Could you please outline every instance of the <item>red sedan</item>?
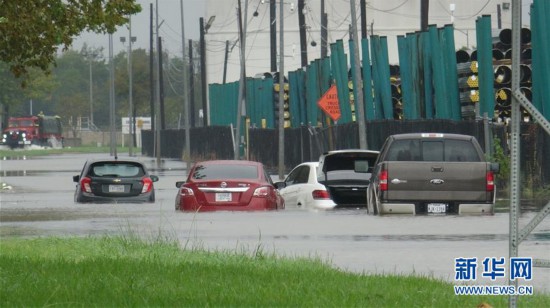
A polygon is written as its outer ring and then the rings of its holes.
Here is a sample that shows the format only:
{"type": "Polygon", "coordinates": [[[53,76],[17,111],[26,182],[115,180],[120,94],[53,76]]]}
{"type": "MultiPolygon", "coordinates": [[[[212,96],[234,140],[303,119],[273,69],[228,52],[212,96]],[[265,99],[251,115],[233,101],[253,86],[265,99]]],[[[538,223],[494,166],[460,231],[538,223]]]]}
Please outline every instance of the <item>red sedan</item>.
{"type": "Polygon", "coordinates": [[[261,163],[241,160],[216,160],[199,162],[191,168],[186,182],[175,182],[179,189],[175,201],[175,210],[190,211],[214,211],[218,210],[237,211],[271,210],[284,209],[284,201],[261,163]]]}

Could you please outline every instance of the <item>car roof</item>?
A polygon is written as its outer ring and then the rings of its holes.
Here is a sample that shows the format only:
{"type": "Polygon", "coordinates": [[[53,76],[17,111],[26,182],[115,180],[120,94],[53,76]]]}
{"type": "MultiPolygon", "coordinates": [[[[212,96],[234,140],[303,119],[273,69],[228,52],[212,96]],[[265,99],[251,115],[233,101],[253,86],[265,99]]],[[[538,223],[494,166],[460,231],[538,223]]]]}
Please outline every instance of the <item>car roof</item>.
{"type": "Polygon", "coordinates": [[[134,163],[138,163],[144,165],[144,163],[136,159],[127,158],[123,159],[113,158],[115,157],[112,157],[108,158],[92,158],[87,160],[87,162],[88,164],[101,162],[118,162],[123,163],[127,162],[134,163]]]}
{"type": "Polygon", "coordinates": [[[470,135],[459,134],[447,133],[442,133],[427,132],[423,133],[413,133],[395,134],[390,136],[396,140],[403,139],[410,139],[431,138],[441,138],[454,139],[465,140],[469,140],[474,137],[470,135]]]}
{"type": "Polygon", "coordinates": [[[210,165],[252,165],[261,167],[263,164],[259,162],[244,160],[209,160],[205,161],[200,161],[195,164],[210,165]]]}
{"type": "Polygon", "coordinates": [[[328,155],[347,153],[366,153],[379,154],[379,151],[372,150],[354,149],[345,149],[343,150],[335,150],[326,152],[321,155],[327,156],[328,155]]]}
{"type": "Polygon", "coordinates": [[[318,167],[319,163],[318,161],[316,162],[304,162],[298,165],[300,166],[307,165],[313,167],[318,167]]]}

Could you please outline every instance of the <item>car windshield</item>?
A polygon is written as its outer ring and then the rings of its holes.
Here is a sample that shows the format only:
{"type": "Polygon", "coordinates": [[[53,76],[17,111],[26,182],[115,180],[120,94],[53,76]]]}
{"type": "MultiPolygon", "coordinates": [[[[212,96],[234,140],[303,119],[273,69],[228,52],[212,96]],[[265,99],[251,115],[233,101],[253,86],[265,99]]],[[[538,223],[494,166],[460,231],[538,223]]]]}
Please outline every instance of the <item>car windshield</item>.
{"type": "Polygon", "coordinates": [[[240,165],[218,164],[211,164],[207,165],[203,164],[198,164],[194,170],[192,176],[193,179],[202,180],[227,179],[258,179],[258,170],[257,166],[251,165],[240,165]]]}
{"type": "Polygon", "coordinates": [[[93,164],[90,170],[90,175],[95,176],[102,176],[125,177],[133,177],[146,175],[141,165],[135,163],[127,162],[120,163],[106,162],[102,162],[93,164]]]}

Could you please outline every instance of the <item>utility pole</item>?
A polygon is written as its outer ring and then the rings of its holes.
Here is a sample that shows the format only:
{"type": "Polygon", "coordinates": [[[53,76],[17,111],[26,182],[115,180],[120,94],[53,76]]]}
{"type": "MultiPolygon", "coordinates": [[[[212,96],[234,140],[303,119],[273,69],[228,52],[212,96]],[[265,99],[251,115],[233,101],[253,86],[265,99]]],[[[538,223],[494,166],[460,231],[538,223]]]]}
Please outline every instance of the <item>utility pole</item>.
{"type": "Polygon", "coordinates": [[[184,159],[186,162],[186,167],[189,172],[191,166],[190,143],[190,120],[189,95],[187,87],[187,71],[185,68],[185,49],[186,51],[185,44],[184,17],[183,2],[184,0],[180,0],[181,31],[182,41],[182,52],[183,74],[183,93],[184,91],[183,101],[185,114],[184,119],[185,138],[184,159]]]}
{"type": "Polygon", "coordinates": [[[207,101],[206,86],[207,88],[206,79],[206,56],[205,37],[205,33],[204,18],[200,16],[199,20],[200,26],[200,45],[201,55],[200,59],[201,71],[201,87],[202,99],[203,121],[202,126],[207,126],[207,101]]]}
{"type": "MultiPolygon", "coordinates": [[[[238,13],[240,52],[240,57],[241,73],[240,77],[237,109],[236,130],[234,149],[234,159],[240,159],[240,152],[241,130],[241,120],[243,116],[246,116],[246,79],[245,62],[246,40],[246,27],[243,31],[243,20],[242,15],[241,0],[238,0],[238,13]]],[[[247,20],[248,0],[245,0],[245,15],[244,20],[247,20]]]]}
{"type": "Polygon", "coordinates": [[[154,4],[150,3],[150,40],[149,69],[150,93],[150,103],[151,125],[151,129],[155,132],[155,106],[154,101],[155,103],[154,76],[154,59],[153,34],[154,36],[153,27],[153,5],[154,4]]]}
{"type": "MultiPolygon", "coordinates": [[[[367,19],[366,6],[366,0],[360,0],[361,18],[361,38],[367,38],[368,34],[367,31],[367,24],[366,17],[367,19]]],[[[359,40],[357,40],[357,43],[359,43],[359,40]]]]}
{"type": "Polygon", "coordinates": [[[321,0],[321,58],[323,59],[327,57],[328,55],[328,18],[326,13],[325,12],[325,0],[321,0]]]}
{"type": "Polygon", "coordinates": [[[420,11],[421,19],[421,26],[420,30],[422,31],[426,31],[428,30],[428,26],[429,20],[428,21],[429,13],[429,0],[421,0],[421,13],[420,11]]]}
{"type": "Polygon", "coordinates": [[[132,43],[133,39],[132,35],[131,16],[129,16],[129,37],[128,58],[128,62],[129,84],[129,130],[130,134],[129,151],[129,157],[133,156],[134,135],[135,131],[134,132],[135,119],[133,116],[133,108],[134,110],[133,101],[133,91],[132,68],[132,43]]]}
{"type": "Polygon", "coordinates": [[[189,41],[189,89],[190,120],[190,126],[194,128],[195,126],[196,128],[195,119],[195,105],[194,82],[194,69],[193,46],[193,42],[190,38],[189,41]]]}
{"type": "MultiPolygon", "coordinates": [[[[157,57],[154,59],[157,59],[156,72],[157,77],[156,80],[156,104],[157,111],[161,110],[160,109],[160,73],[161,75],[160,67],[160,59],[161,55],[159,50],[157,48],[157,57]]],[[[160,125],[158,125],[159,121],[156,121],[155,129],[156,133],[155,143],[156,155],[156,161],[158,167],[161,163],[161,153],[160,138],[161,134],[160,125]]],[[[155,33],[157,44],[159,41],[159,29],[158,4],[158,0],[156,0],[156,14],[155,23],[156,21],[155,29],[155,33]]],[[[155,112],[157,117],[160,115],[160,112],[155,112]]]]}
{"type": "Polygon", "coordinates": [[[301,65],[302,67],[306,67],[308,63],[307,54],[307,43],[306,30],[305,17],[304,13],[305,5],[304,0],[298,0],[298,9],[299,29],[300,37],[301,59],[301,65]]]}
{"type": "Polygon", "coordinates": [[[158,36],[158,60],[159,58],[158,65],[159,73],[158,77],[159,81],[159,87],[160,99],[159,103],[160,107],[159,113],[160,119],[160,126],[162,130],[166,130],[165,121],[165,113],[164,96],[165,98],[164,91],[164,82],[163,71],[164,73],[163,64],[163,54],[162,41],[162,37],[158,36]]]}
{"type": "Polygon", "coordinates": [[[280,26],[279,40],[280,38],[279,55],[280,58],[279,63],[279,107],[278,114],[279,112],[278,135],[278,175],[280,180],[284,179],[285,166],[284,157],[284,100],[284,6],[284,0],[280,0],[280,26]]]}
{"type": "Polygon", "coordinates": [[[502,29],[501,12],[501,5],[499,4],[497,4],[497,29],[502,29]]]}
{"type": "Polygon", "coordinates": [[[115,115],[116,117],[115,108],[115,92],[114,85],[115,87],[114,78],[114,71],[113,48],[113,40],[112,33],[109,33],[109,55],[110,77],[110,152],[111,156],[117,157],[116,140],[116,124],[115,115]]]}
{"type": "Polygon", "coordinates": [[[350,0],[351,13],[352,17],[352,24],[353,40],[355,41],[353,53],[354,53],[355,78],[356,84],[355,84],[357,96],[355,99],[355,108],[357,112],[357,119],[359,134],[359,139],[360,149],[367,149],[366,131],[365,118],[365,113],[363,100],[363,96],[361,71],[361,67],[359,53],[359,45],[360,41],[358,35],[357,26],[357,22],[355,4],[355,0],[350,0]]]}
{"type": "Polygon", "coordinates": [[[277,70],[276,49],[276,0],[270,0],[270,48],[271,72],[275,72],[277,70]]]}
{"type": "Polygon", "coordinates": [[[228,59],[229,47],[229,40],[226,40],[225,52],[224,63],[223,80],[223,84],[226,84],[227,66],[228,59]]]}

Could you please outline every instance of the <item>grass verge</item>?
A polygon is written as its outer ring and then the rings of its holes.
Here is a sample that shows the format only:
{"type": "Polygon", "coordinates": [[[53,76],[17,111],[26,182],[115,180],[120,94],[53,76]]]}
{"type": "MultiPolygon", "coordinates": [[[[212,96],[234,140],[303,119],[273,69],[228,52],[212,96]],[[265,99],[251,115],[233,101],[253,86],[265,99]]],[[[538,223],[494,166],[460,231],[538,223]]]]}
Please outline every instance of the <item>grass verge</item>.
{"type": "MultiPolygon", "coordinates": [[[[145,242],[134,238],[116,237],[90,237],[86,238],[45,238],[27,239],[5,238],[0,243],[0,307],[29,306],[54,306],[59,307],[92,306],[247,306],[324,307],[476,307],[482,303],[497,307],[507,307],[508,298],[504,296],[455,296],[452,285],[441,281],[422,277],[354,274],[337,270],[321,260],[270,256],[258,250],[250,254],[239,252],[214,252],[197,249],[182,250],[177,243],[164,240],[145,242]]],[[[546,307],[550,299],[548,295],[521,296],[519,305],[525,307],[546,307]]]]}

